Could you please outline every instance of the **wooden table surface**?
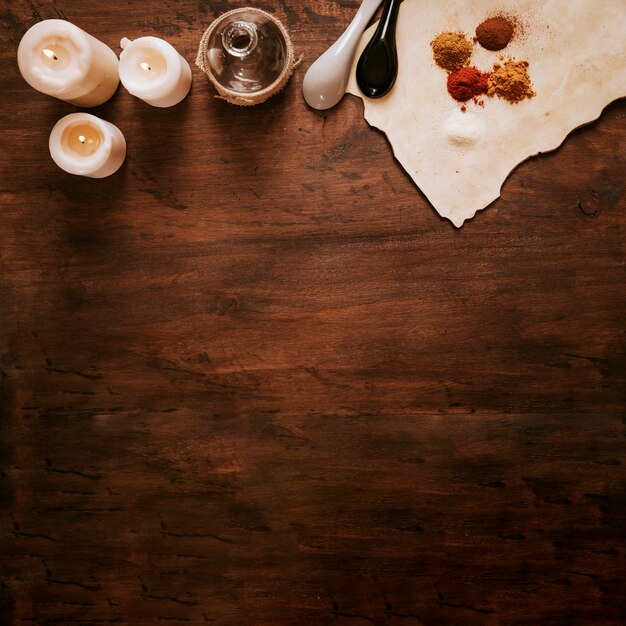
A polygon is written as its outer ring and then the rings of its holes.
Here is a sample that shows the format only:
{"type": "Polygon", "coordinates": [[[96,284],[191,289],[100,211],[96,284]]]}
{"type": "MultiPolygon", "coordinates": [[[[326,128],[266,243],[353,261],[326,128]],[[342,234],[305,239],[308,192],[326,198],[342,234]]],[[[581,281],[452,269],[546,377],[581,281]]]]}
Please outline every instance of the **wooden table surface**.
{"type": "Polygon", "coordinates": [[[256,4],[283,19],[305,60],[283,92],[260,107],[238,108],[219,101],[197,67],[191,94],[179,107],[158,110],[120,91],[94,113],[118,125],[128,140],[127,161],[117,174],[101,181],[71,176],[56,168],[47,151],[48,135],[56,120],[76,109],[32,90],[19,75],[14,55],[23,32],[41,18],[66,17],[119,51],[119,38],[155,34],[167,38],[191,62],[202,30],[218,15],[244,1],[162,0],[133,4],[112,0],[1,0],[1,219],[0,624],[212,624],[228,626],[623,625],[626,621],[626,421],[626,100],[608,106],[598,121],[573,133],[557,152],[526,161],[506,180],[501,198],[459,230],[438,216],[393,157],[385,136],[363,122],[361,101],[350,96],[328,113],[313,112],[301,100],[301,81],[307,66],[346,28],[358,1],[263,1],[256,4]]]}

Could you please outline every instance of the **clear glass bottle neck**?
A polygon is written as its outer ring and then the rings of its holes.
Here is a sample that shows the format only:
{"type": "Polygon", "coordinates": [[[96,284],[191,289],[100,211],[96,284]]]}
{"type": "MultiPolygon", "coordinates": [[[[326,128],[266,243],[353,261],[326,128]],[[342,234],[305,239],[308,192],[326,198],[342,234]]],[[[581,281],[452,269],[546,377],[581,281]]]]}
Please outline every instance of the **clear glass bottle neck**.
{"type": "Polygon", "coordinates": [[[249,56],[254,51],[258,44],[258,35],[256,26],[253,22],[239,21],[235,21],[227,26],[222,33],[222,44],[227,54],[243,59],[249,56]]]}

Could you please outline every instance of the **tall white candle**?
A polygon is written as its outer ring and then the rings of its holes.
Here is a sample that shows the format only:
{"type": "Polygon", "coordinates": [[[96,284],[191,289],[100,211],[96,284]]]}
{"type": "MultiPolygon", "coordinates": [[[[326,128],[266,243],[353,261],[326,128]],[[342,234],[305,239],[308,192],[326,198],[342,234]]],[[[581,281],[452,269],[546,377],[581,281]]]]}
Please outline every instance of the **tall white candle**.
{"type": "Polygon", "coordinates": [[[25,80],[33,87],[42,92],[81,107],[90,107],[102,104],[112,96],[119,84],[118,63],[117,57],[111,48],[71,23],[64,20],[50,19],[37,23],[26,32],[19,45],[17,58],[20,71],[25,80]]]}
{"type": "Polygon", "coordinates": [[[102,178],[110,175],[117,171],[124,161],[126,153],[126,143],[123,135],[119,129],[114,125],[93,115],[85,113],[74,113],[64,117],[56,123],[50,135],[49,142],[50,153],[57,166],[70,173],[95,178],[102,178]]]}
{"type": "Polygon", "coordinates": [[[167,41],[151,36],[139,38],[133,41],[123,37],[120,43],[123,50],[120,56],[119,71],[121,81],[125,88],[133,95],[156,107],[170,107],[182,101],[190,90],[192,79],[191,69],[187,61],[167,41]]]}

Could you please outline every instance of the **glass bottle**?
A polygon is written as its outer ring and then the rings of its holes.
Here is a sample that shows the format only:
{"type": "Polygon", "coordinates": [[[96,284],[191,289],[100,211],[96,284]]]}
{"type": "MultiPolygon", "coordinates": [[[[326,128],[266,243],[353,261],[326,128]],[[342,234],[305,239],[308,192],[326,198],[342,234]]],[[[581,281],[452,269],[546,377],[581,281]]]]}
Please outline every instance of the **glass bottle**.
{"type": "Polygon", "coordinates": [[[207,43],[207,58],[211,71],[218,83],[227,89],[244,94],[252,94],[271,86],[279,77],[284,69],[287,58],[287,48],[285,40],[277,24],[260,13],[244,10],[225,15],[222,21],[217,23],[207,43]]]}

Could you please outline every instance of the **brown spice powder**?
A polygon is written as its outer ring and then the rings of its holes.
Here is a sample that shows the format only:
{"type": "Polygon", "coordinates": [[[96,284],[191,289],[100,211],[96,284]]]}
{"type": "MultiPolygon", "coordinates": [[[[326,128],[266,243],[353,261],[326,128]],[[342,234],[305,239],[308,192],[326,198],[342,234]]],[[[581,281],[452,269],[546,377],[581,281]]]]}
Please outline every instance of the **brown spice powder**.
{"type": "Polygon", "coordinates": [[[434,59],[438,66],[447,71],[452,72],[466,65],[471,57],[473,49],[473,43],[467,39],[463,33],[453,32],[441,32],[431,43],[434,59]]]}
{"type": "Polygon", "coordinates": [[[495,16],[484,21],[476,28],[476,38],[480,45],[486,49],[492,51],[497,51],[501,50],[507,46],[512,38],[515,30],[515,24],[512,20],[502,16],[495,16]]]}
{"type": "Polygon", "coordinates": [[[531,80],[528,71],[528,61],[516,61],[509,59],[502,65],[498,63],[494,64],[492,73],[489,78],[488,87],[488,95],[492,96],[495,95],[504,99],[511,103],[516,103],[526,98],[531,98],[536,95],[532,88],[531,80]]]}

